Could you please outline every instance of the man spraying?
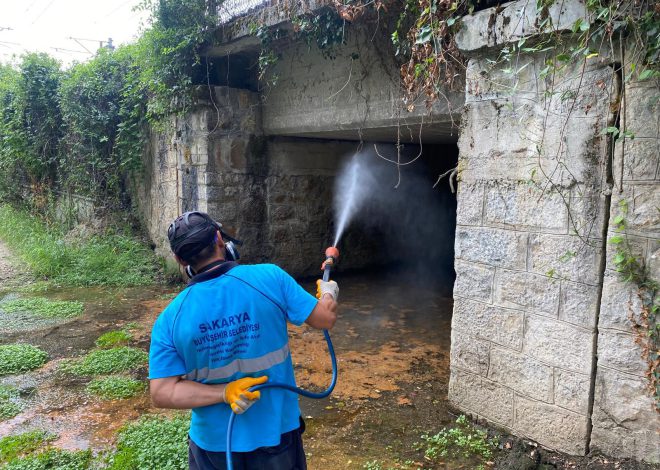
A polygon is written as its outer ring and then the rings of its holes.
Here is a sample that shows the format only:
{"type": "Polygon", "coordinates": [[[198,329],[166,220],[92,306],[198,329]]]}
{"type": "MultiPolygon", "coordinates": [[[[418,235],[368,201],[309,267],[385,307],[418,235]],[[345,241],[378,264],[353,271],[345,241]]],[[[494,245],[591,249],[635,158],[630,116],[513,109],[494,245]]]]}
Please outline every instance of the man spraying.
{"type": "Polygon", "coordinates": [[[189,468],[198,470],[225,469],[226,429],[231,412],[240,414],[252,407],[235,425],[231,439],[235,470],[305,470],[306,464],[301,435],[304,429],[296,394],[277,388],[266,390],[263,396],[248,389],[269,380],[296,385],[287,336],[287,321],[296,325],[304,323],[318,329],[332,329],[336,320],[338,285],[333,281],[317,281],[317,299],[301,288],[292,277],[275,265],[237,265],[238,254],[233,239],[223,232],[221,226],[205,213],[190,211],[177,218],[168,228],[168,238],[175,258],[192,276],[188,285],[166,308],[156,320],[152,332],[149,364],[150,392],[155,407],[193,410],[189,439],[189,468]]]}

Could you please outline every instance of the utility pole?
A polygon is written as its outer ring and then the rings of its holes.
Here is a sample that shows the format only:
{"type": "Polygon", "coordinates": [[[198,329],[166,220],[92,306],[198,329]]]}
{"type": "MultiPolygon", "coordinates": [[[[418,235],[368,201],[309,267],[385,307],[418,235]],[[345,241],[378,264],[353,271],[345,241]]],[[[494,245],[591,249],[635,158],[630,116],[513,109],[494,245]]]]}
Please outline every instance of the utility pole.
{"type": "Polygon", "coordinates": [[[78,45],[84,49],[90,54],[95,54],[82,42],[97,42],[99,45],[99,49],[104,47],[111,50],[114,50],[113,42],[111,37],[107,41],[95,39],[83,38],[79,38],[70,36],[68,39],[75,41],[78,45]]]}

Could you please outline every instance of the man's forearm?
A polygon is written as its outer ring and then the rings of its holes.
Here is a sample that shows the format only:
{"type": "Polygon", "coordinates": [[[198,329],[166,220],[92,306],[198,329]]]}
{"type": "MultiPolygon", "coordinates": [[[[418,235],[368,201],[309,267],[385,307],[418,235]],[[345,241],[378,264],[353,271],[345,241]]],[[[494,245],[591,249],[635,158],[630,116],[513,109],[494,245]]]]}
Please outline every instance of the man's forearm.
{"type": "Polygon", "coordinates": [[[227,384],[203,384],[193,381],[180,379],[173,383],[163,386],[159,386],[152,381],[152,401],[156,407],[176,409],[189,409],[211,405],[219,403],[224,403],[224,390],[227,384]]]}

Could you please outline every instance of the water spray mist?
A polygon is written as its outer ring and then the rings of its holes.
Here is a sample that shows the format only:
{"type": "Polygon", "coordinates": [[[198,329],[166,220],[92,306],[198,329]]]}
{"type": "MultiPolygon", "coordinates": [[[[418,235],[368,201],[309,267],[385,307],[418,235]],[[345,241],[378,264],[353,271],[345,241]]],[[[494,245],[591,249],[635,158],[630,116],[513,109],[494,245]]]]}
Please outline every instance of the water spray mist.
{"type": "Polygon", "coordinates": [[[365,155],[358,152],[340,172],[336,180],[333,205],[336,219],[336,229],[333,246],[337,246],[349,223],[362,207],[367,199],[367,195],[373,192],[376,182],[374,176],[365,166],[365,155]]]}

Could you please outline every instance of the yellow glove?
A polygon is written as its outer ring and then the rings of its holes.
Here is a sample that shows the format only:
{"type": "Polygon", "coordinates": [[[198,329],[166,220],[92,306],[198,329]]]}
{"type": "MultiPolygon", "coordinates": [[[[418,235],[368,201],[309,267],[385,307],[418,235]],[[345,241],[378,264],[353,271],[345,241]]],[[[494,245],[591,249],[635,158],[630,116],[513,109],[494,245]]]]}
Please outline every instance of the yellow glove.
{"type": "Polygon", "coordinates": [[[339,290],[338,285],[335,281],[324,281],[319,279],[317,282],[317,292],[316,296],[320,301],[324,294],[329,294],[332,296],[333,300],[337,301],[338,295],[339,290]]]}
{"type": "Polygon", "coordinates": [[[259,378],[246,377],[228,383],[224,390],[224,402],[230,405],[233,412],[237,414],[242,414],[260,398],[260,391],[250,392],[249,389],[254,386],[267,382],[268,378],[267,376],[257,377],[259,378]]]}

